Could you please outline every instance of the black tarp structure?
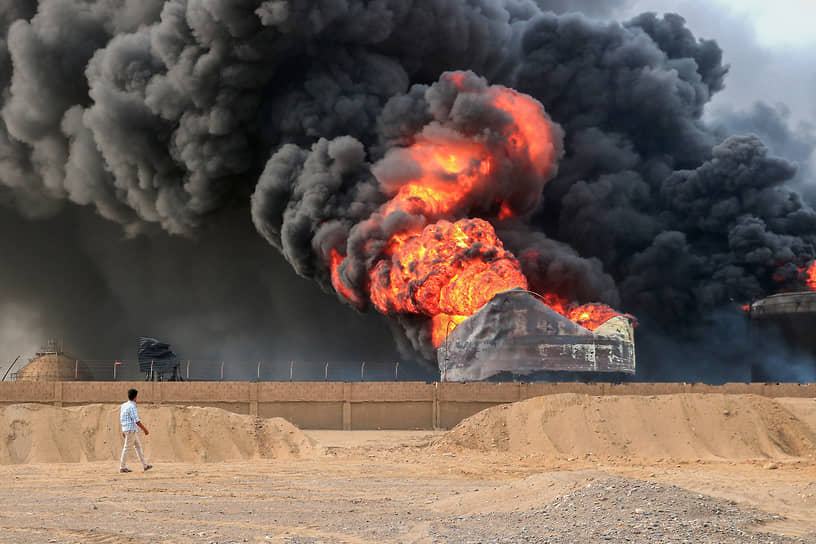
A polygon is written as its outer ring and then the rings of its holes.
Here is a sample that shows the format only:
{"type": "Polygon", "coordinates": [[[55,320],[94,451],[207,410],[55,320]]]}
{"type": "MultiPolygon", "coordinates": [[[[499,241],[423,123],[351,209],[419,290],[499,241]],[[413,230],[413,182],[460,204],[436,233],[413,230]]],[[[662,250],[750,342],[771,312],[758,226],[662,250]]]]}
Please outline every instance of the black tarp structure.
{"type": "Polygon", "coordinates": [[[138,353],[139,370],[148,374],[148,379],[153,380],[165,374],[172,374],[174,380],[178,375],[179,358],[170,348],[170,344],[161,342],[154,338],[141,336],[138,340],[138,353]]]}

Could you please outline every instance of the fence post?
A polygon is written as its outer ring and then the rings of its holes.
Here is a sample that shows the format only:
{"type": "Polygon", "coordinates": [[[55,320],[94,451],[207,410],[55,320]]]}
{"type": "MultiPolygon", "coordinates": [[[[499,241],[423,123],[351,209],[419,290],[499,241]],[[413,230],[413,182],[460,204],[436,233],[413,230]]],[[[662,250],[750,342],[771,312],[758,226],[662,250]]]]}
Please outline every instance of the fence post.
{"type": "Polygon", "coordinates": [[[261,362],[259,359],[257,366],[257,381],[261,380],[260,379],[260,372],[261,362]]]}
{"type": "Polygon", "coordinates": [[[113,380],[115,383],[116,379],[116,372],[117,368],[116,361],[114,361],[113,370],[113,380]]]}
{"type": "Polygon", "coordinates": [[[290,362],[290,370],[289,377],[291,383],[293,380],[293,366],[294,362],[292,359],[290,362]]]}
{"type": "Polygon", "coordinates": [[[155,381],[153,372],[154,360],[151,360],[150,373],[150,379],[151,381],[155,381]]]}
{"type": "Polygon", "coordinates": [[[398,381],[398,374],[399,362],[398,360],[395,364],[395,373],[394,377],[395,381],[398,381]]]}
{"type": "Polygon", "coordinates": [[[78,360],[75,360],[75,380],[78,380],[78,360]]]}
{"type": "Polygon", "coordinates": [[[220,381],[223,381],[223,375],[224,363],[222,359],[220,369],[220,381]]]}
{"type": "Polygon", "coordinates": [[[190,361],[190,360],[187,360],[186,369],[186,378],[188,382],[189,380],[190,361]]]}
{"type": "Polygon", "coordinates": [[[329,363],[327,362],[325,363],[324,374],[324,381],[328,381],[328,369],[329,363]]]}
{"type": "Polygon", "coordinates": [[[364,375],[365,361],[362,361],[361,366],[361,382],[364,381],[364,375]]]}

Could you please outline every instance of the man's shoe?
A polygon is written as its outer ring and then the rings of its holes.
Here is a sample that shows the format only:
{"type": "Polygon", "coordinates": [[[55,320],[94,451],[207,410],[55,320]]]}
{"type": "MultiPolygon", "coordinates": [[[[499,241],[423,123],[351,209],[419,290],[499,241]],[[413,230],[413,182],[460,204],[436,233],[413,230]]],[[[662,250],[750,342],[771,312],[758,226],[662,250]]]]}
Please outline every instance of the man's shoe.
{"type": "Polygon", "coordinates": [[[120,473],[128,473],[133,472],[130,469],[126,468],[120,468],[120,473]]]}
{"type": "Polygon", "coordinates": [[[144,466],[144,471],[147,471],[153,468],[151,464],[150,466],[149,464],[144,466]]]}

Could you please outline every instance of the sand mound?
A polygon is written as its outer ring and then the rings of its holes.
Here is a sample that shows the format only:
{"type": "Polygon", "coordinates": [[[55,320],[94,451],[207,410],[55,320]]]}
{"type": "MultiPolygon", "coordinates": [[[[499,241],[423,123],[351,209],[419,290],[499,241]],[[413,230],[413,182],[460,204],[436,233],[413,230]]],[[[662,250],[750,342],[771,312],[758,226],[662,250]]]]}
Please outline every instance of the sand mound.
{"type": "Polygon", "coordinates": [[[598,457],[738,459],[804,457],[816,453],[816,432],[779,403],[769,398],[750,395],[687,394],[657,396],[614,396],[602,397],[571,394],[563,394],[534,398],[521,402],[489,408],[472,416],[432,443],[431,448],[449,451],[474,450],[482,451],[497,450],[517,455],[536,454],[555,457],[593,455],[598,457]]]}
{"type": "Polygon", "coordinates": [[[787,410],[809,427],[812,432],[816,434],[816,398],[777,398],[776,401],[787,410]]]}
{"type": "MultiPolygon", "coordinates": [[[[262,419],[214,408],[167,406],[159,407],[139,406],[139,416],[150,432],[150,436],[139,435],[147,457],[152,462],[205,462],[257,458],[295,458],[315,455],[319,449],[313,441],[292,424],[281,418],[262,419]]],[[[98,404],[67,408],[35,404],[0,406],[0,464],[71,462],[118,460],[122,446],[118,406],[98,404]]],[[[138,463],[134,455],[130,463],[138,463]]]]}

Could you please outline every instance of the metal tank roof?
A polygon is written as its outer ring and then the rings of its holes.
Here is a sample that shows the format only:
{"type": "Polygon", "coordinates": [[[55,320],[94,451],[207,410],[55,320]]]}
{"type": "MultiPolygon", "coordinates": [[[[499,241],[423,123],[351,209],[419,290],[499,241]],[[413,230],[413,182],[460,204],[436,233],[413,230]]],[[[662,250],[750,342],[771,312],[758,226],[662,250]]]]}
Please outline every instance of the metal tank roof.
{"type": "Polygon", "coordinates": [[[766,316],[770,316],[786,314],[811,313],[816,314],[816,292],[812,291],[803,291],[775,294],[753,302],[750,306],[750,313],[752,318],[761,318],[766,316]]]}

